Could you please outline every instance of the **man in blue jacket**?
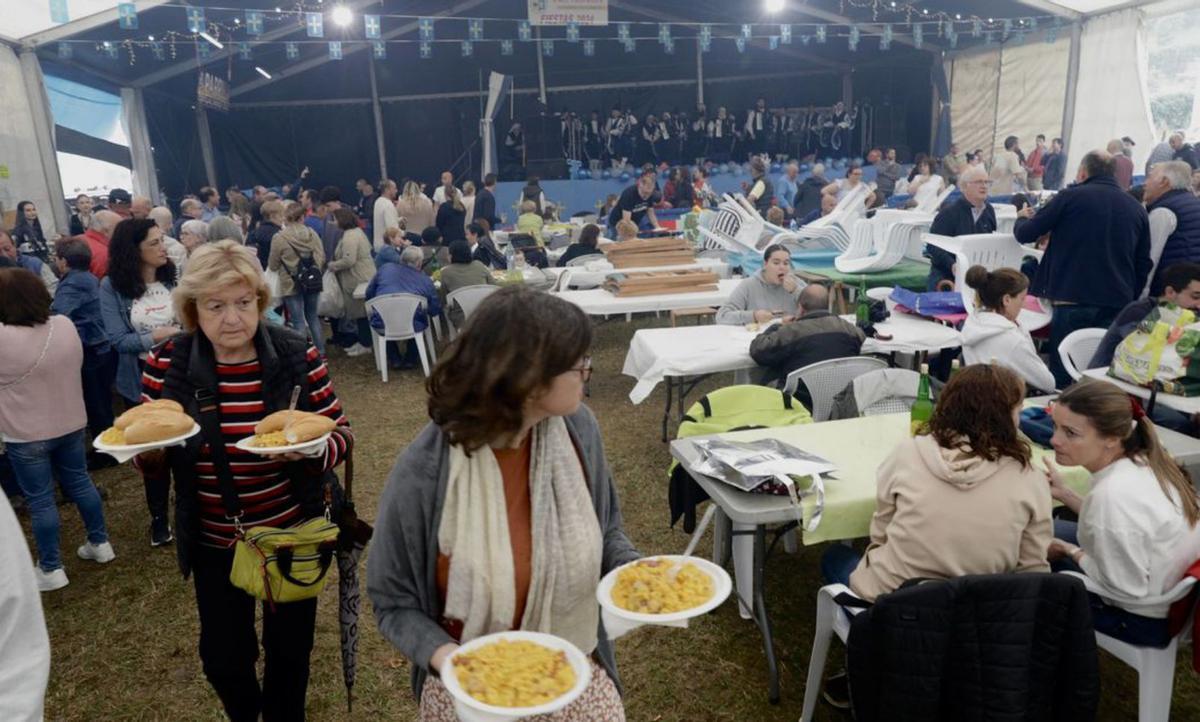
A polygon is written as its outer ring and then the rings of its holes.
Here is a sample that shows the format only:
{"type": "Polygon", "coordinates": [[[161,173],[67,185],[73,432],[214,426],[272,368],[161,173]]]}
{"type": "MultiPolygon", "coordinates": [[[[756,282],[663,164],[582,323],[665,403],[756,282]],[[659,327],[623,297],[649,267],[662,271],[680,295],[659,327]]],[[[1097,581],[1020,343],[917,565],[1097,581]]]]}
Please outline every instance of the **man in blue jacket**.
{"type": "MultiPolygon", "coordinates": [[[[425,297],[427,303],[426,310],[418,309],[414,315],[413,328],[417,334],[423,334],[431,319],[441,315],[441,304],[439,295],[431,278],[421,270],[424,260],[424,253],[421,247],[409,246],[400,253],[398,264],[394,253],[381,253],[377,258],[377,272],[368,285],[365,298],[369,300],[379,296],[397,293],[412,294],[425,297]]],[[[402,364],[393,351],[393,344],[388,345],[389,361],[393,368],[412,368],[416,363],[418,356],[416,344],[423,342],[420,335],[410,341],[402,364]]],[[[384,327],[383,319],[373,310],[370,320],[371,326],[382,333],[384,327]]]]}
{"type": "Polygon", "coordinates": [[[1059,359],[1058,346],[1067,335],[1080,328],[1107,327],[1123,307],[1138,298],[1145,287],[1152,267],[1148,217],[1142,205],[1121,189],[1115,180],[1113,158],[1105,151],[1088,152],[1081,163],[1075,185],[1060,192],[1030,220],[1014,230],[1019,243],[1031,243],[1049,232],[1050,241],[1030,288],[1030,294],[1052,301],[1053,311],[1048,349],[1051,370],[1059,387],[1064,388],[1072,382],[1059,359]]]}
{"type": "MultiPolygon", "coordinates": [[[[67,239],[58,243],[56,249],[56,264],[61,276],[51,307],[52,312],[69,317],[77,329],[84,351],[82,367],[82,389],[89,430],[95,438],[113,424],[112,387],[116,372],[116,359],[104,327],[101,315],[98,280],[90,271],[92,253],[87,243],[79,239],[67,239]]],[[[100,455],[94,462],[107,464],[108,455],[100,455]]]]}

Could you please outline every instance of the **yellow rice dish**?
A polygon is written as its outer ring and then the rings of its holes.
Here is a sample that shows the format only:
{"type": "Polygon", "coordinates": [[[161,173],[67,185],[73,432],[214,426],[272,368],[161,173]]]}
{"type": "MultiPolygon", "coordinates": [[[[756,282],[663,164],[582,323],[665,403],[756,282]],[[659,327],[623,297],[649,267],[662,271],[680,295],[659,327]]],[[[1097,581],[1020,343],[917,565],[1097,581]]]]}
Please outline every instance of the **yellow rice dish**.
{"type": "Polygon", "coordinates": [[[280,430],[254,436],[249,445],[258,448],[267,448],[288,446],[289,444],[285,436],[285,432],[280,430]]]}
{"type": "Polygon", "coordinates": [[[530,641],[520,640],[515,641],[499,640],[466,653],[457,654],[453,660],[457,679],[462,688],[475,699],[486,704],[501,707],[531,707],[551,702],[571,690],[576,682],[576,675],[565,653],[530,641]]]}
{"type": "Polygon", "coordinates": [[[110,427],[100,434],[99,440],[104,444],[112,446],[125,446],[125,435],[123,430],[115,427],[110,427]]]}
{"type": "Polygon", "coordinates": [[[672,581],[670,571],[674,562],[667,560],[644,560],[631,565],[619,571],[611,593],[612,599],[617,606],[628,611],[645,614],[669,614],[697,607],[711,599],[714,593],[712,578],[693,564],[684,563],[672,581]]]}

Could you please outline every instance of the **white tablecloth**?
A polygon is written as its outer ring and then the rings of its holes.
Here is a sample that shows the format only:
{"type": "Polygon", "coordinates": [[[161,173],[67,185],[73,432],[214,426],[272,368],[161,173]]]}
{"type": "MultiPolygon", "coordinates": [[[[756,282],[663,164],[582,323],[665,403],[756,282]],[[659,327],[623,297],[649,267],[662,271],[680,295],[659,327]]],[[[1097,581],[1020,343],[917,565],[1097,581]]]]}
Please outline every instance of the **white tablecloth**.
{"type": "Polygon", "coordinates": [[[622,373],[639,380],[628,397],[635,404],[642,403],[665,377],[683,377],[753,368],[755,364],[749,354],[749,347],[756,334],[746,330],[743,326],[708,325],[638,330],[633,336],[622,373]]]}
{"type": "MultiPolygon", "coordinates": [[[[754,368],[756,364],[750,357],[749,347],[756,335],[741,326],[712,325],[638,330],[633,336],[622,373],[639,380],[629,395],[634,404],[644,401],[665,377],[684,377],[754,368]]],[[[915,317],[896,314],[887,321],[876,326],[878,332],[894,336],[892,340],[867,339],[862,346],[862,354],[877,354],[929,352],[957,347],[962,343],[959,332],[945,325],[915,317]]],[[[854,316],[842,316],[850,323],[854,323],[854,316]]]]}
{"type": "MultiPolygon", "coordinates": [[[[1156,398],[1156,404],[1187,414],[1195,414],[1200,413],[1200,397],[1186,397],[1162,393],[1157,393],[1156,398]]],[[[1150,390],[1124,381],[1113,378],[1107,375],[1108,367],[1101,367],[1083,371],[1084,375],[1093,378],[1104,380],[1115,384],[1130,394],[1146,399],[1150,399],[1150,390]]]]}
{"type": "Polygon", "coordinates": [[[698,259],[694,264],[672,265],[653,267],[640,267],[621,269],[615,269],[606,261],[594,261],[581,267],[556,267],[544,269],[558,277],[565,275],[569,276],[558,287],[563,287],[573,283],[583,286],[596,286],[602,284],[608,275],[614,273],[651,272],[686,270],[704,270],[713,272],[720,278],[730,278],[730,268],[727,262],[716,259],[698,259]]]}
{"type": "Polygon", "coordinates": [[[666,311],[685,308],[709,306],[718,307],[726,302],[735,288],[743,279],[726,279],[718,281],[718,290],[705,292],[625,297],[618,297],[603,289],[595,289],[557,292],[557,296],[580,307],[589,315],[603,316],[633,313],[666,311]]]}

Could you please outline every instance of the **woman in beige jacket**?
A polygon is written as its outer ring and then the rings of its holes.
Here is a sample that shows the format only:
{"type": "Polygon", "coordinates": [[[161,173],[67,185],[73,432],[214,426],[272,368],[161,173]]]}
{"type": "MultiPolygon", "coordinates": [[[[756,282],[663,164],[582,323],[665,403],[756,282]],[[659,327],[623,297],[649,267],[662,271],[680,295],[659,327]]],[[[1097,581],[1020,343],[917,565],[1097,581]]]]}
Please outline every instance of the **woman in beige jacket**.
{"type": "Polygon", "coordinates": [[[327,268],[335,273],[343,297],[344,313],[339,322],[339,341],[344,347],[348,356],[355,356],[371,352],[373,341],[363,299],[355,297],[354,292],[359,285],[368,283],[375,275],[376,267],[371,255],[371,242],[359,226],[356,214],[348,208],[342,207],[333,212],[333,218],[343,233],[327,268]]]}
{"type": "Polygon", "coordinates": [[[970,365],[954,375],[940,394],[927,434],[903,441],[878,469],[877,507],[870,525],[870,541],[864,557],[845,545],[833,545],[821,559],[827,581],[847,583],[856,595],[871,601],[913,578],[952,578],[960,575],[1050,571],[1046,556],[1052,536],[1051,499],[1043,474],[1033,468],[1029,446],[1018,438],[1017,417],[1024,398],[1024,384],[1014,372],[993,364],[970,365]]]}
{"type": "Polygon", "coordinates": [[[318,314],[318,305],[321,287],[306,289],[297,287],[296,279],[310,274],[314,267],[318,278],[326,261],[321,238],[310,228],[304,224],[305,210],[300,203],[290,202],[285,211],[285,225],[272,239],[268,261],[267,270],[277,273],[279,281],[279,295],[285,306],[288,316],[288,325],[301,333],[308,329],[314,344],[321,354],[325,356],[325,342],[323,329],[318,314]]]}
{"type": "Polygon", "coordinates": [[[420,235],[426,228],[435,224],[435,210],[432,200],[422,192],[419,185],[412,180],[405,184],[401,197],[396,202],[398,215],[407,219],[408,231],[420,235]]]}

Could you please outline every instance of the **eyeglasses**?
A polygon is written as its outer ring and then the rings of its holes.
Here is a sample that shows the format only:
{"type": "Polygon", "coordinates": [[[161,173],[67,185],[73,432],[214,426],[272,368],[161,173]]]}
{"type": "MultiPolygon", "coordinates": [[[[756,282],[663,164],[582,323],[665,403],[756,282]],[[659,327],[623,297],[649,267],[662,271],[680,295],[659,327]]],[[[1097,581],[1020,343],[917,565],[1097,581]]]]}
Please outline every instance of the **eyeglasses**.
{"type": "Polygon", "coordinates": [[[574,367],[568,370],[580,373],[581,379],[584,384],[589,382],[593,372],[590,356],[584,357],[580,366],[574,367]]]}

